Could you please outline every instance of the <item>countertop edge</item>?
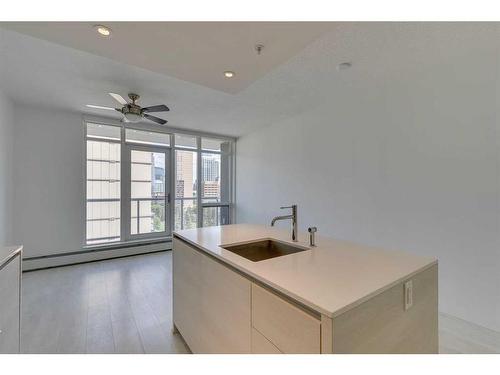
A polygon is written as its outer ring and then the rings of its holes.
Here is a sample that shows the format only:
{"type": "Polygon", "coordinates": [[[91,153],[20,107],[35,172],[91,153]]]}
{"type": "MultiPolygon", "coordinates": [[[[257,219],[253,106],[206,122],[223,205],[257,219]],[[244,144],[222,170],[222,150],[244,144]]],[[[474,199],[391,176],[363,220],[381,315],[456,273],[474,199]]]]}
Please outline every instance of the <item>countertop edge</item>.
{"type": "Polygon", "coordinates": [[[20,255],[22,252],[23,246],[21,245],[17,245],[19,246],[8,246],[3,248],[9,249],[12,248],[12,251],[7,256],[2,259],[0,259],[0,267],[2,267],[6,264],[12,259],[18,255],[20,255]]]}
{"type": "Polygon", "coordinates": [[[195,242],[177,233],[173,233],[173,237],[181,240],[195,247],[210,256],[237,270],[243,274],[283,294],[289,298],[298,302],[317,312],[330,318],[335,318],[367,301],[377,295],[378,295],[400,283],[404,280],[408,279],[439,263],[435,258],[425,265],[406,275],[382,287],[377,289],[370,293],[338,309],[331,311],[325,309],[287,290],[280,286],[275,284],[224,258],[195,242]]]}
{"type": "Polygon", "coordinates": [[[370,293],[365,296],[360,298],[353,302],[348,304],[342,308],[338,309],[331,314],[330,317],[334,318],[341,315],[346,312],[360,305],[370,299],[388,290],[406,280],[410,279],[416,275],[438,264],[438,260],[435,259],[429,263],[406,275],[370,293]]]}

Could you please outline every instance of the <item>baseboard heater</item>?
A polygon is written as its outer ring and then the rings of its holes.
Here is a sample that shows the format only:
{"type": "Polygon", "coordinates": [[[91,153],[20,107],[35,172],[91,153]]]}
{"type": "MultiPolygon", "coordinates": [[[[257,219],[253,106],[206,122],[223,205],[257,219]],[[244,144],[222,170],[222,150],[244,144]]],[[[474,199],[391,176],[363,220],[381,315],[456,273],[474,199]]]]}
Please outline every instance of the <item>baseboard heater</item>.
{"type": "Polygon", "coordinates": [[[171,250],[172,246],[171,238],[154,240],[146,242],[128,243],[114,244],[110,246],[87,248],[78,251],[45,255],[41,256],[23,257],[23,272],[56,267],[84,263],[102,260],[129,256],[171,250]]]}

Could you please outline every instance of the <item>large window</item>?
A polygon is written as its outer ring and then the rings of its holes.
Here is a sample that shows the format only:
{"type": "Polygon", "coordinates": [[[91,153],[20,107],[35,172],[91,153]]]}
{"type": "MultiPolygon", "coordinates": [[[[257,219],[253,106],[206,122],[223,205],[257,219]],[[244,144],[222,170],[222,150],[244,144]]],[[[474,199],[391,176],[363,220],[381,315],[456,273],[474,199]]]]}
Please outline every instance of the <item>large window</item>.
{"type": "Polygon", "coordinates": [[[86,208],[86,236],[87,244],[95,244],[116,241],[120,240],[120,201],[121,193],[120,189],[121,159],[120,128],[88,123],[87,128],[87,174],[86,189],[87,193],[86,208]]]}
{"type": "Polygon", "coordinates": [[[232,169],[232,141],[201,137],[194,135],[152,131],[112,125],[87,123],[86,130],[87,155],[86,162],[86,244],[92,245],[154,237],[162,237],[170,235],[172,230],[190,229],[202,226],[224,225],[231,223],[232,169]]]}
{"type": "Polygon", "coordinates": [[[175,135],[176,184],[175,207],[175,230],[188,229],[204,226],[226,225],[230,223],[231,181],[231,165],[232,145],[231,141],[183,135],[175,135]]]}
{"type": "Polygon", "coordinates": [[[190,229],[198,227],[198,203],[197,192],[198,188],[197,179],[197,157],[198,153],[194,151],[179,149],[175,149],[175,169],[176,173],[175,188],[175,230],[186,229],[190,229]]]}

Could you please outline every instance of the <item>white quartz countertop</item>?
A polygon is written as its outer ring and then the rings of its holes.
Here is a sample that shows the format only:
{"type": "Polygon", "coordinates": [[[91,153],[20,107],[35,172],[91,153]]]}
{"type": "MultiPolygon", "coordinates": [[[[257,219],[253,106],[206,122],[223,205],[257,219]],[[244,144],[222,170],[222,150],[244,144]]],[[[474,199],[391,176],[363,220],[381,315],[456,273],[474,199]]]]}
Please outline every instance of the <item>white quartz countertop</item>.
{"type": "Polygon", "coordinates": [[[6,263],[13,257],[17,255],[17,253],[21,252],[22,250],[22,246],[10,246],[8,247],[0,247],[0,266],[1,266],[6,263]]]}
{"type": "Polygon", "coordinates": [[[237,224],[233,225],[176,231],[173,236],[180,238],[249,276],[322,314],[332,317],[339,315],[387,289],[437,263],[436,259],[418,256],[403,252],[386,250],[357,244],[345,241],[316,236],[316,247],[311,248],[308,244],[308,233],[299,233],[299,242],[293,243],[290,238],[290,231],[258,225],[237,224]],[[219,246],[267,238],[276,239],[308,248],[308,250],[275,258],[253,262],[219,246]]]}

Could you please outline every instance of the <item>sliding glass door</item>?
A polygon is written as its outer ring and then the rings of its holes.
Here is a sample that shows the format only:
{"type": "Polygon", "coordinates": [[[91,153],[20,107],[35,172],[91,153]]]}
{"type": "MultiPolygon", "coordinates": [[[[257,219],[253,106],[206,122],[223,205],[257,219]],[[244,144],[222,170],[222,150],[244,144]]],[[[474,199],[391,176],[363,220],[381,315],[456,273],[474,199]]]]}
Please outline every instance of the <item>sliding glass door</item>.
{"type": "Polygon", "coordinates": [[[149,237],[164,237],[171,234],[170,227],[170,165],[169,158],[171,149],[152,146],[127,145],[127,159],[126,182],[124,194],[126,198],[123,215],[127,224],[124,228],[126,232],[124,237],[128,239],[139,239],[149,237]]]}

